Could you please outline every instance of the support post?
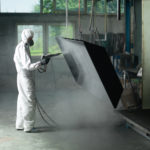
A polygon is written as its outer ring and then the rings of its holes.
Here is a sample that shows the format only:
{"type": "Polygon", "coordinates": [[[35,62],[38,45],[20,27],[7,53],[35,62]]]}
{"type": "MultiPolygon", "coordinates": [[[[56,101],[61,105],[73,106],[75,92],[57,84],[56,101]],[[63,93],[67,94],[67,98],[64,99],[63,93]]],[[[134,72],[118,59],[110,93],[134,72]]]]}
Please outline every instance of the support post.
{"type": "Polygon", "coordinates": [[[131,4],[130,0],[125,0],[125,15],[126,29],[126,52],[129,53],[130,53],[131,45],[130,40],[131,42],[130,31],[131,33],[130,24],[130,10],[131,4]]]}

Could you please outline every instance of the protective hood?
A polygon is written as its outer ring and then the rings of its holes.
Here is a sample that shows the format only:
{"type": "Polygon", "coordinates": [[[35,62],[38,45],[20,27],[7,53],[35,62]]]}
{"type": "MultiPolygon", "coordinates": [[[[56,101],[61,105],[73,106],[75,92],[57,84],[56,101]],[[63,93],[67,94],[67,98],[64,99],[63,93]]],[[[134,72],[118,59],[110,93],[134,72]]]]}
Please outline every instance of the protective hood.
{"type": "Polygon", "coordinates": [[[22,31],[21,38],[24,43],[27,43],[28,39],[29,38],[34,36],[34,34],[32,30],[30,29],[25,29],[22,31]]]}

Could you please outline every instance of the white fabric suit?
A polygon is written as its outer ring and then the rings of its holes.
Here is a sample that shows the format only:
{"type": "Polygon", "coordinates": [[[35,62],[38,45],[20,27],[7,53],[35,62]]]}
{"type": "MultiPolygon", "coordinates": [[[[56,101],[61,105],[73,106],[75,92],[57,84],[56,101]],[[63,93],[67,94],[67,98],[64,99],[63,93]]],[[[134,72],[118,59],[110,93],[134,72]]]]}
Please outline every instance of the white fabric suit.
{"type": "Polygon", "coordinates": [[[14,56],[14,61],[16,66],[17,74],[17,82],[18,92],[17,109],[16,128],[17,129],[24,129],[24,131],[29,131],[33,128],[35,120],[35,112],[36,104],[35,85],[33,73],[34,71],[35,70],[40,67],[40,62],[32,63],[31,62],[31,57],[30,52],[29,45],[27,42],[28,38],[33,37],[33,33],[31,30],[27,29],[24,29],[22,33],[22,41],[17,45],[14,56]]]}

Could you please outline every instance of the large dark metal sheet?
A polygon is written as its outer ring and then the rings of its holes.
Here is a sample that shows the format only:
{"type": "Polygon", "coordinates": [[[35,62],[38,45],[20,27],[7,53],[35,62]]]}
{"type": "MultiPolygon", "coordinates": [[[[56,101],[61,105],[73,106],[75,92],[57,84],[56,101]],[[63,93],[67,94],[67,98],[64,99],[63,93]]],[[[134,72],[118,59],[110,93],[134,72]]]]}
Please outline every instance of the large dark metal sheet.
{"type": "Polygon", "coordinates": [[[78,84],[85,88],[94,95],[104,100],[109,99],[112,103],[115,108],[116,108],[123,90],[122,86],[118,77],[111,62],[107,53],[104,48],[87,42],[77,40],[67,39],[59,37],[56,37],[57,41],[61,49],[67,63],[73,75],[73,76],[78,84]]]}

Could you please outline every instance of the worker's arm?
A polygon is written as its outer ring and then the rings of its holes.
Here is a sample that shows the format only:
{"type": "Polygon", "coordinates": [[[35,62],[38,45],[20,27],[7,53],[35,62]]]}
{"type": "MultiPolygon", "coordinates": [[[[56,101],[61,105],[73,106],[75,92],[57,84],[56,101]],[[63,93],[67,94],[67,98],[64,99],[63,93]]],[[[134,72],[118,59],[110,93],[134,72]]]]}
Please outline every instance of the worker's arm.
{"type": "Polygon", "coordinates": [[[31,58],[28,53],[25,49],[25,47],[22,48],[21,56],[21,60],[23,65],[23,69],[25,69],[31,71],[36,70],[41,66],[41,62],[39,61],[35,63],[33,63],[31,62],[31,58]]]}

